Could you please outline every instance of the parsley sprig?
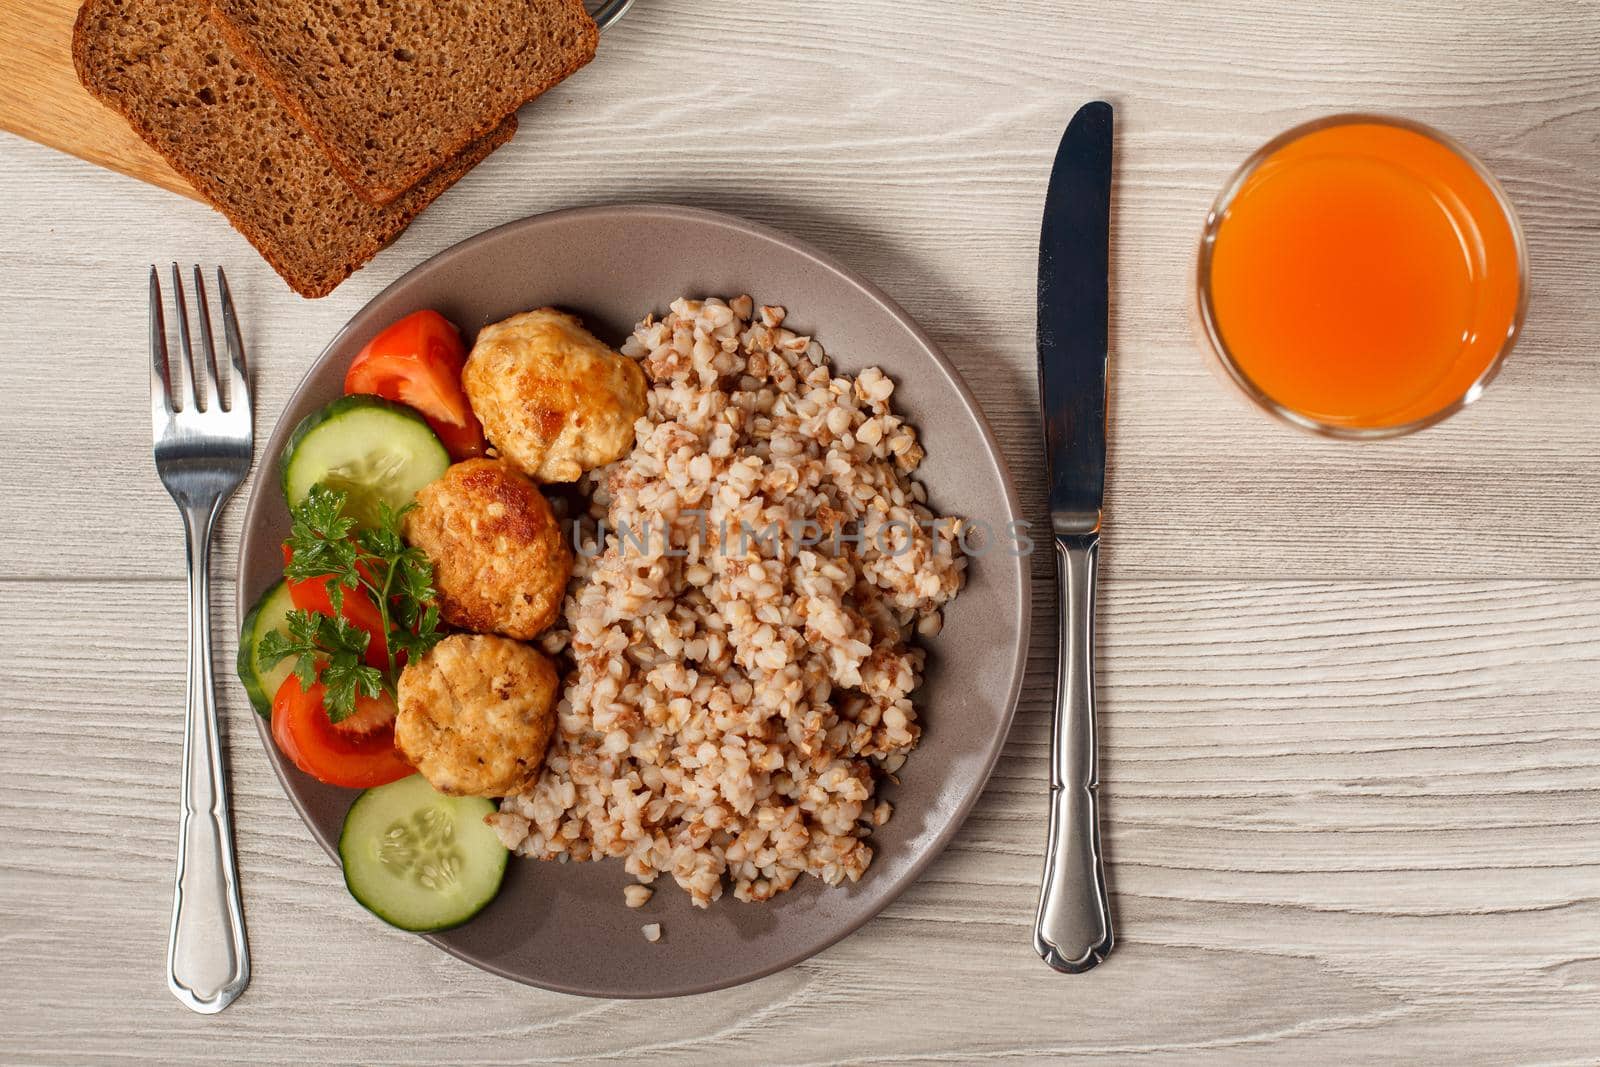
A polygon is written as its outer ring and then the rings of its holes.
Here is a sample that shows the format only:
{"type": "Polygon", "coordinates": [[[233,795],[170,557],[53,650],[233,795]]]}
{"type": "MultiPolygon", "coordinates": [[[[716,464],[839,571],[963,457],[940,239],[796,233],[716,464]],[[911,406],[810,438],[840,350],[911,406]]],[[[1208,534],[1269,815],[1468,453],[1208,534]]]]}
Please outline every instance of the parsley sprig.
{"type": "Polygon", "coordinates": [[[294,674],[307,689],[320,680],[325,688],[324,705],[331,721],[337,723],[353,714],[358,696],[376,697],[386,690],[393,694],[401,652],[413,659],[424,654],[442,638],[432,564],[420,549],[406,545],[401,533],[403,520],[412,503],[398,510],[380,501],[376,526],[358,528],[345,511],[346,493],[317,484],[302,503],[291,510],[292,525],[287,544],[292,553],[285,575],[292,582],[328,577],[327,594],[335,612],[341,613],[346,593],[362,593],[378,609],[392,667],[386,673],[364,662],[371,635],[339,614],[327,615],[297,609],[287,616],[288,635],[273,632],[264,636],[258,655],[266,667],[294,656],[294,674]]]}
{"type": "Polygon", "coordinates": [[[294,657],[294,673],[303,688],[308,689],[320,680],[325,687],[324,706],[331,722],[338,723],[353,714],[357,696],[378,697],[388,683],[381,671],[365,663],[364,658],[370,639],[369,633],[339,617],[298,609],[289,613],[286,620],[288,634],[271,631],[263,637],[258,655],[262,661],[270,665],[288,657],[294,657]]]}

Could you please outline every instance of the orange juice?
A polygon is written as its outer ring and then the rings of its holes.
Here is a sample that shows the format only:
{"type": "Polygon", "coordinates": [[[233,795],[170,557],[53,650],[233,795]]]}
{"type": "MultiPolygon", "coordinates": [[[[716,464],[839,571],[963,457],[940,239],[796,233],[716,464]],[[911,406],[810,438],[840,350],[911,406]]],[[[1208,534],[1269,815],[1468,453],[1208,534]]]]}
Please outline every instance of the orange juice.
{"type": "Polygon", "coordinates": [[[1515,337],[1521,318],[1525,269],[1520,235],[1511,208],[1492,178],[1462,150],[1426,128],[1377,117],[1353,116],[1318,122],[1283,135],[1246,167],[1212,213],[1201,255],[1201,310],[1218,355],[1244,390],[1275,412],[1310,428],[1348,437],[1398,432],[1426,425],[1475,397],[1515,337]]]}

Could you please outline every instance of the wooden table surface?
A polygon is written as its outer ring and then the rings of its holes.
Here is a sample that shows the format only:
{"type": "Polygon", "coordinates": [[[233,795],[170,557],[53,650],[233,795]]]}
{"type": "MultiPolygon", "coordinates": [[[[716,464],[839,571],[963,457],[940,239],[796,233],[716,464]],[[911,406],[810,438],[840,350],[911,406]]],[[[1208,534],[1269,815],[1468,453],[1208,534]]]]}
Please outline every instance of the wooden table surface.
{"type": "MultiPolygon", "coordinates": [[[[1600,1039],[1600,4],[1578,0],[1279,3],[1069,0],[750,0],[736,5],[640,0],[590,68],[523,112],[523,129],[354,280],[318,303],[295,298],[216,215],[199,205],[12,137],[0,137],[0,550],[0,1062],[508,1063],[525,1059],[770,1063],[956,1061],[1025,1056],[1180,1062],[1299,1061],[1594,1062],[1600,1039]],[[1048,166],[1061,129],[1078,103],[1103,94],[1119,105],[1112,453],[1099,646],[1106,836],[1121,944],[1107,965],[1081,978],[1047,972],[1028,944],[1042,844],[1053,616],[1044,558],[1037,564],[1030,674],[1002,764],[954,845],[882,918],[812,961],[742,988],[674,1002],[595,1002],[523,988],[479,972],[362,914],[293,812],[262,756],[242,693],[225,673],[222,693],[255,978],[244,998],[214,1019],[183,1010],[162,984],[175,835],[184,649],[182,554],[177,516],[150,467],[144,345],[146,265],[176,259],[226,265],[257,366],[261,439],[315,352],[370,295],[424,257],[489,226],[556,207],[616,200],[676,201],[729,211],[797,233],[873,278],[918,318],[966,374],[1000,436],[1027,509],[1043,511],[1031,334],[1035,243],[1048,166]],[[1195,236],[1214,191],[1251,148],[1300,119],[1353,109],[1398,112],[1442,127],[1479,153],[1505,184],[1529,232],[1534,292],[1525,340],[1482,402],[1442,426],[1401,441],[1353,447],[1297,435],[1244,406],[1207,369],[1192,340],[1186,307],[1195,236]]],[[[229,661],[239,502],[228,511],[216,567],[219,668],[229,661]]]]}

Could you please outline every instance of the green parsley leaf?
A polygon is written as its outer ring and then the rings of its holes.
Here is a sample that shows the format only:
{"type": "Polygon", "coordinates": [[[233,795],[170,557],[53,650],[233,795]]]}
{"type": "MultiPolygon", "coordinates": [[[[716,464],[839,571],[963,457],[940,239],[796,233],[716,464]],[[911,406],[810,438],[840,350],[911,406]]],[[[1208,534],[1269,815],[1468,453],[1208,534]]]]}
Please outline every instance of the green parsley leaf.
{"type": "Polygon", "coordinates": [[[417,659],[442,638],[432,564],[421,550],[407,545],[403,536],[404,518],[415,503],[396,509],[380,500],[376,525],[359,528],[344,512],[346,493],[316,484],[302,503],[291,510],[290,561],[285,570],[288,580],[301,582],[325,578],[333,616],[301,611],[290,612],[287,636],[272,633],[264,637],[259,655],[267,665],[294,655],[296,675],[307,688],[320,680],[325,688],[324,705],[331,721],[337,723],[353,713],[356,700],[395,689],[397,667],[386,673],[364,663],[370,634],[343,617],[345,595],[360,595],[378,609],[392,659],[417,659]]]}
{"type": "Polygon", "coordinates": [[[291,511],[292,525],[287,544],[291,551],[291,558],[286,568],[286,577],[295,582],[327,576],[332,578],[327,589],[330,601],[336,611],[343,611],[343,592],[359,590],[361,577],[357,564],[360,553],[358,545],[349,540],[354,521],[343,515],[346,493],[319,485],[312,486],[305,501],[291,511]]]}
{"type": "Polygon", "coordinates": [[[309,688],[316,682],[318,649],[316,638],[319,616],[306,611],[294,610],[286,617],[287,635],[274,630],[263,636],[257,654],[264,667],[270,667],[289,657],[294,657],[293,671],[303,688],[309,688]]]}

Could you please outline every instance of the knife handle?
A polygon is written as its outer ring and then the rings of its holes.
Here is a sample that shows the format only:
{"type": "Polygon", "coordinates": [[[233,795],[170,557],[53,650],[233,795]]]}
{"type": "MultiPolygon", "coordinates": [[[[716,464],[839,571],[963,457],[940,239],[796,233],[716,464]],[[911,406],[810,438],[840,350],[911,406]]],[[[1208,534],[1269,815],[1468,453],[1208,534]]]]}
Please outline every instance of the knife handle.
{"type": "Polygon", "coordinates": [[[1051,745],[1049,834],[1034,941],[1036,951],[1049,966],[1064,973],[1082,973],[1102,962],[1113,948],[1114,937],[1102,857],[1098,810],[1098,762],[1094,691],[1094,615],[1099,534],[1055,535],[1060,623],[1056,692],[1051,745]]]}

